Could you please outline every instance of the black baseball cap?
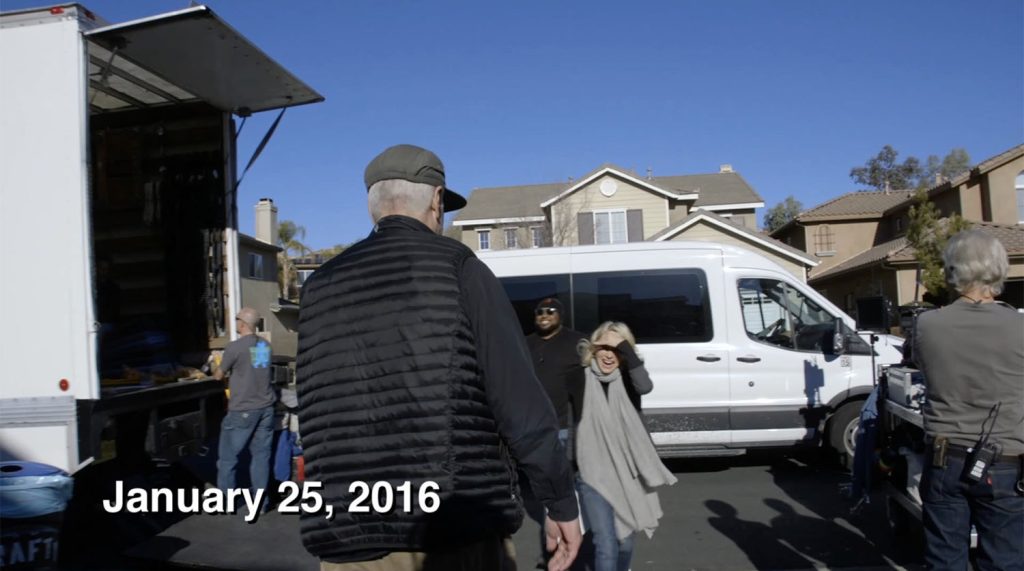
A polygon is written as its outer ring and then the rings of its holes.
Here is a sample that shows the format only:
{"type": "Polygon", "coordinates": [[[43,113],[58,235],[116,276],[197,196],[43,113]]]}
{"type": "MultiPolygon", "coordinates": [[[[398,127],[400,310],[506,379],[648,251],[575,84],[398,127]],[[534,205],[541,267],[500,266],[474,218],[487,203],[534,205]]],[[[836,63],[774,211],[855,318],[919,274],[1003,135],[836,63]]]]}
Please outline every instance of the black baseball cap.
{"type": "Polygon", "coordinates": [[[465,207],[467,202],[465,198],[448,188],[445,182],[445,173],[443,164],[437,155],[426,149],[413,145],[401,144],[387,148],[373,159],[365,169],[364,180],[368,191],[373,184],[383,180],[398,179],[444,187],[443,205],[445,212],[451,212],[465,207]]]}
{"type": "Polygon", "coordinates": [[[556,309],[560,313],[564,313],[564,309],[562,303],[558,299],[549,297],[541,300],[536,306],[535,310],[546,308],[551,308],[556,309]]]}

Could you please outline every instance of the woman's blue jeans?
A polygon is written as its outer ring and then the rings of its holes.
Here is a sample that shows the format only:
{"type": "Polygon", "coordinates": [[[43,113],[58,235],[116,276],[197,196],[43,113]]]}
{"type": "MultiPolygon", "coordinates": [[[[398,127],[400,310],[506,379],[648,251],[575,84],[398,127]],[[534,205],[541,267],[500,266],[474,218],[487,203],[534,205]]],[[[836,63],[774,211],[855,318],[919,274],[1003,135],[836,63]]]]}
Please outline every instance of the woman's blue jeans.
{"type": "Polygon", "coordinates": [[[236,471],[239,454],[248,446],[251,458],[249,473],[253,491],[266,488],[269,478],[273,431],[274,406],[249,411],[229,411],[222,422],[218,452],[217,471],[217,487],[224,490],[236,487],[236,471]]]}
{"type": "Polygon", "coordinates": [[[581,479],[577,477],[577,484],[580,496],[584,526],[588,532],[592,533],[595,551],[595,560],[594,571],[629,571],[634,545],[633,534],[621,541],[617,539],[615,527],[615,516],[613,507],[595,490],[588,485],[581,479]]]}
{"type": "Polygon", "coordinates": [[[928,570],[967,570],[971,523],[978,531],[978,549],[976,564],[978,570],[1024,571],[1024,498],[1015,492],[1014,487],[1018,477],[1018,466],[1009,462],[997,463],[990,468],[987,480],[976,484],[967,483],[961,479],[964,463],[963,458],[947,456],[945,467],[926,467],[920,487],[924,516],[925,540],[925,562],[928,570]]]}

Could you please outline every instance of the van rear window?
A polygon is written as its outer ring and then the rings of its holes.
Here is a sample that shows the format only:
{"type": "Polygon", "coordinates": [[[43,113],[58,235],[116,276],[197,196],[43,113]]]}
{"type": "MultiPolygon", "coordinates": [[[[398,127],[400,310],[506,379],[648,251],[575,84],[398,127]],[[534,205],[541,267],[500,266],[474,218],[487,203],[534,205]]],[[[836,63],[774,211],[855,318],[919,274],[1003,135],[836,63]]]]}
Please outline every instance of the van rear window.
{"type": "Polygon", "coordinates": [[[628,325],[640,343],[678,343],[705,342],[712,339],[713,333],[706,276],[700,269],[672,269],[574,274],[572,286],[574,297],[574,322],[578,331],[588,334],[604,321],[622,321],[628,325]]]}

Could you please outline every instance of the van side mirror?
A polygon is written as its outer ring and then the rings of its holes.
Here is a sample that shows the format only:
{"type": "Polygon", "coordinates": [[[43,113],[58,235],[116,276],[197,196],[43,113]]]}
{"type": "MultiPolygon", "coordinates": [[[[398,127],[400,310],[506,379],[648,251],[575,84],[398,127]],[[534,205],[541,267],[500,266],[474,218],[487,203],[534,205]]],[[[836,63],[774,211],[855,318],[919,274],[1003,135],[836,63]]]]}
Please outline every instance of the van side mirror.
{"type": "Polygon", "coordinates": [[[848,339],[844,331],[844,326],[842,318],[835,318],[834,323],[833,346],[833,352],[837,355],[842,355],[847,351],[848,345],[848,339]]]}

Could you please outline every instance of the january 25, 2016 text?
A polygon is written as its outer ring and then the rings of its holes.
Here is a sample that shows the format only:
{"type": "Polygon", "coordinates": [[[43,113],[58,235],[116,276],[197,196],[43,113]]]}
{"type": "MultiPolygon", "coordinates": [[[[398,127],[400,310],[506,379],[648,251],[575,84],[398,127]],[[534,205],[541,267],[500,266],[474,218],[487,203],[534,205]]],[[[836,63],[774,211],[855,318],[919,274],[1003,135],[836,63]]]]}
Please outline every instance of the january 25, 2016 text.
{"type": "MultiPolygon", "coordinates": [[[[254,522],[265,505],[266,489],[210,489],[125,488],[123,481],[115,481],[115,498],[103,500],[103,509],[110,513],[152,513],[231,514],[243,512],[247,522],[254,522]]],[[[347,491],[353,496],[346,506],[340,507],[352,513],[385,513],[397,510],[408,512],[416,510],[432,514],[440,508],[439,486],[436,482],[428,481],[416,484],[408,481],[396,484],[386,481],[372,483],[353,481],[347,491]]],[[[321,514],[329,520],[334,518],[335,506],[324,501],[320,491],[323,487],[322,482],[306,481],[299,483],[286,481],[280,483],[277,490],[281,499],[275,510],[285,514],[321,514]]]]}

